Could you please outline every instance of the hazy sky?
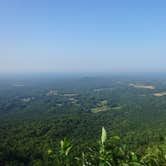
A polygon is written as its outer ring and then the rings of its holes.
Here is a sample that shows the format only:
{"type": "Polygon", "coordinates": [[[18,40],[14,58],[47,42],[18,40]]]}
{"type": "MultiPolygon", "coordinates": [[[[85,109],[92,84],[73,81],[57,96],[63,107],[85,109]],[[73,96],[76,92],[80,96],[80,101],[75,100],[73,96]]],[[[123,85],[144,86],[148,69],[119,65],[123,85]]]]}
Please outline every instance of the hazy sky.
{"type": "Polygon", "coordinates": [[[166,71],[166,0],[0,0],[0,72],[101,72],[144,71],[148,72],[155,71],[166,71]]]}

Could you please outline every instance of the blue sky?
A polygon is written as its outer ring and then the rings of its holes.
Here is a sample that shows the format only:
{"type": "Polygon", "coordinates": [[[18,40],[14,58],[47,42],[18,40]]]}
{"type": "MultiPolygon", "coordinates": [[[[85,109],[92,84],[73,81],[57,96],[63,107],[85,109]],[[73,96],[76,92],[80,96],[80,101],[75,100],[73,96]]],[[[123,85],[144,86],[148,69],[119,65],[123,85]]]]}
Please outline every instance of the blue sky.
{"type": "Polygon", "coordinates": [[[166,0],[27,0],[2,0],[0,3],[0,72],[135,72],[166,72],[166,0]]]}

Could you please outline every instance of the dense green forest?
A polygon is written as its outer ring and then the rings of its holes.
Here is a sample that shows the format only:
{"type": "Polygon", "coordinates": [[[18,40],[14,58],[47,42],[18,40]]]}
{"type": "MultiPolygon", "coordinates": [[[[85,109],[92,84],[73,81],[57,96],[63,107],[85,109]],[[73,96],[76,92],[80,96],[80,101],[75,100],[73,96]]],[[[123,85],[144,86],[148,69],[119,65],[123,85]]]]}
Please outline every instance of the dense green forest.
{"type": "Polygon", "coordinates": [[[0,165],[5,166],[50,166],[54,165],[59,166],[89,166],[87,165],[102,166],[165,166],[166,164],[166,78],[163,76],[110,76],[57,78],[52,76],[47,76],[40,78],[33,77],[19,78],[17,77],[0,79],[0,165]]]}

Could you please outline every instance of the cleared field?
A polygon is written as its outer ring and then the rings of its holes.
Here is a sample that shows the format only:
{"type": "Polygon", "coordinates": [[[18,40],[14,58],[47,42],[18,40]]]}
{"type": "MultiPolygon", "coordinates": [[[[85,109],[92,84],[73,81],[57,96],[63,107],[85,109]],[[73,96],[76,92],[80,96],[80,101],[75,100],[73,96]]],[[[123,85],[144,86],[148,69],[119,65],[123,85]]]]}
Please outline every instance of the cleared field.
{"type": "Polygon", "coordinates": [[[140,88],[145,89],[154,90],[155,88],[155,87],[151,85],[147,85],[135,84],[129,84],[129,86],[136,88],[140,88]]]}
{"type": "Polygon", "coordinates": [[[78,94],[70,93],[66,94],[63,95],[66,97],[73,97],[78,96],[78,94]]]}
{"type": "Polygon", "coordinates": [[[94,113],[103,112],[108,110],[110,108],[106,106],[104,106],[100,107],[93,108],[90,110],[94,113]]]}
{"type": "Polygon", "coordinates": [[[91,109],[91,112],[95,113],[107,111],[112,110],[118,110],[122,108],[121,106],[112,107],[108,106],[108,104],[107,100],[105,100],[101,101],[100,103],[98,103],[96,107],[91,109]]]}
{"type": "Polygon", "coordinates": [[[110,109],[107,104],[107,100],[104,100],[97,104],[97,107],[91,109],[91,112],[96,113],[106,111],[109,109],[110,109]]]}
{"type": "Polygon", "coordinates": [[[48,96],[54,96],[58,95],[58,92],[55,90],[51,90],[45,95],[48,96]]]}
{"type": "Polygon", "coordinates": [[[165,96],[166,94],[166,92],[160,92],[158,93],[154,93],[153,95],[157,97],[165,96]]]}

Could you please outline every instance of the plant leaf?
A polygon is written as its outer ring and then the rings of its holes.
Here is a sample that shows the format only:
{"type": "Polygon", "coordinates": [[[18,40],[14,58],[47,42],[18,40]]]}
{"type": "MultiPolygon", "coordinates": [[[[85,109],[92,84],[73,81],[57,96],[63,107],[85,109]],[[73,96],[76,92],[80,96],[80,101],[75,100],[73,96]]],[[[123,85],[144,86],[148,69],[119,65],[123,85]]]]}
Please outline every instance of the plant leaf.
{"type": "Polygon", "coordinates": [[[101,143],[104,144],[104,142],[105,142],[107,138],[107,134],[105,129],[106,128],[102,127],[102,132],[101,139],[101,143]]]}

